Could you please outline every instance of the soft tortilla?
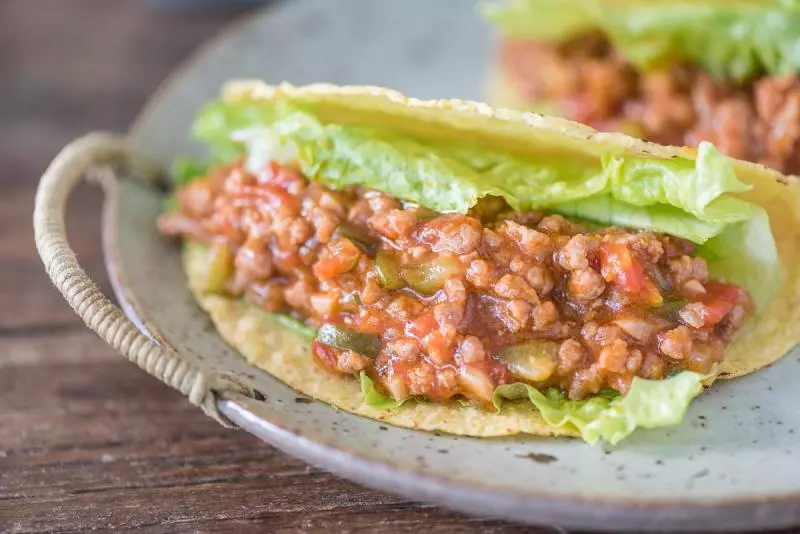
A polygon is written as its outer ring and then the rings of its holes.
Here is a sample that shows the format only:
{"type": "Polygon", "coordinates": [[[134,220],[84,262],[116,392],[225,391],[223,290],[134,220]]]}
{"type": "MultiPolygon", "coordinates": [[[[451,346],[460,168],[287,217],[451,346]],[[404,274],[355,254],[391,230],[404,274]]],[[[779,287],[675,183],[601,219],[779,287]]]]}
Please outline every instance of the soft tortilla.
{"type": "MultiPolygon", "coordinates": [[[[563,119],[502,109],[495,110],[483,104],[454,100],[424,101],[406,98],[395,92],[373,87],[339,87],[320,84],[303,87],[269,86],[257,81],[238,81],[227,84],[222,95],[232,101],[285,99],[313,106],[314,112],[325,120],[386,127],[425,139],[446,139],[499,147],[521,154],[564,153],[572,157],[597,158],[608,152],[694,159],[696,151],[690,148],[664,147],[614,133],[600,133],[588,127],[563,119]]],[[[241,300],[203,293],[201,289],[207,256],[202,248],[190,244],[184,250],[184,265],[193,294],[202,307],[208,312],[222,337],[245,356],[250,364],[260,367],[297,390],[338,408],[399,426],[483,437],[526,433],[538,435],[579,435],[574,428],[548,426],[529,402],[506,403],[500,413],[492,413],[456,404],[408,403],[393,411],[377,410],[363,404],[358,380],[326,373],[310,357],[310,344],[299,335],[280,326],[241,300]]],[[[744,375],[776,361],[800,341],[800,180],[784,176],[756,164],[733,161],[739,179],[754,185],[753,189],[740,196],[767,209],[781,262],[782,290],[768,310],[761,310],[757,319],[748,322],[727,350],[720,377],[727,378],[744,375]]]]}

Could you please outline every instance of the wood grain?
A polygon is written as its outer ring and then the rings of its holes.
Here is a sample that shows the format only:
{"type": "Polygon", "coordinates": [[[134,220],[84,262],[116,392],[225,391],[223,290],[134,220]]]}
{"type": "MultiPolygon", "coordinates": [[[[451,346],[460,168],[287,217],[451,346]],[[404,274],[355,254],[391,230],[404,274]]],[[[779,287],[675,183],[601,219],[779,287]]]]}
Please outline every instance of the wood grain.
{"type": "MultiPolygon", "coordinates": [[[[127,531],[144,527],[151,532],[465,532],[545,532],[498,522],[473,518],[365,489],[293,459],[242,432],[226,430],[204,416],[179,395],[120,358],[81,324],[46,278],[33,245],[31,217],[35,185],[39,175],[61,146],[76,136],[97,128],[123,132],[156,85],[199,43],[244,10],[156,10],[143,0],[3,0],[0,4],[0,308],[0,482],[0,532],[79,532],[91,530],[127,531]]],[[[98,190],[83,185],[72,198],[68,220],[70,239],[83,265],[106,292],[110,291],[100,249],[99,214],[101,196],[98,190]]]]}

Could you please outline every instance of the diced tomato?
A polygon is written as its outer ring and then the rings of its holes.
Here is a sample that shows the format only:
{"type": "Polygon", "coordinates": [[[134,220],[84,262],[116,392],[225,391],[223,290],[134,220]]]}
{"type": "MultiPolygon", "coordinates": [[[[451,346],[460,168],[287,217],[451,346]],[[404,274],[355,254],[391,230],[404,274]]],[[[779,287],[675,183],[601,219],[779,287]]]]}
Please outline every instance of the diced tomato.
{"type": "Polygon", "coordinates": [[[315,361],[326,370],[332,373],[338,373],[337,366],[337,352],[339,349],[315,342],[313,342],[311,347],[312,349],[312,355],[315,361]]]}
{"type": "Polygon", "coordinates": [[[656,286],[650,278],[639,261],[627,246],[616,243],[607,243],[598,248],[599,254],[601,274],[606,281],[615,284],[628,293],[640,296],[642,300],[651,305],[657,306],[661,304],[663,300],[656,286]]]}
{"type": "Polygon", "coordinates": [[[362,309],[358,316],[354,320],[353,327],[363,332],[376,335],[380,335],[385,331],[390,320],[386,313],[380,310],[374,309],[362,309]]]}
{"type": "Polygon", "coordinates": [[[341,272],[342,272],[343,264],[341,258],[334,256],[328,256],[317,261],[314,265],[313,270],[316,277],[325,280],[329,280],[333,278],[341,272]]]}
{"type": "Polygon", "coordinates": [[[355,268],[358,263],[360,255],[360,250],[349,239],[343,238],[338,238],[329,244],[327,254],[323,254],[323,257],[317,261],[313,268],[315,275],[322,279],[331,279],[340,274],[346,273],[355,268]]]}
{"type": "Polygon", "coordinates": [[[739,286],[732,284],[727,284],[722,282],[710,281],[705,283],[706,292],[705,299],[710,299],[723,300],[735,304],[739,298],[741,290],[739,286]]]}
{"type": "Polygon", "coordinates": [[[709,327],[718,324],[734,307],[739,297],[740,289],[734,285],[711,281],[705,284],[706,294],[702,302],[705,307],[705,312],[703,318],[704,322],[704,326],[709,327]]]}
{"type": "Polygon", "coordinates": [[[407,326],[407,332],[412,335],[413,335],[419,339],[422,339],[435,329],[437,328],[437,324],[433,314],[426,314],[417,318],[407,326]]]}
{"type": "Polygon", "coordinates": [[[514,382],[514,377],[506,366],[499,362],[489,361],[488,364],[488,373],[497,384],[504,384],[514,382]]]}

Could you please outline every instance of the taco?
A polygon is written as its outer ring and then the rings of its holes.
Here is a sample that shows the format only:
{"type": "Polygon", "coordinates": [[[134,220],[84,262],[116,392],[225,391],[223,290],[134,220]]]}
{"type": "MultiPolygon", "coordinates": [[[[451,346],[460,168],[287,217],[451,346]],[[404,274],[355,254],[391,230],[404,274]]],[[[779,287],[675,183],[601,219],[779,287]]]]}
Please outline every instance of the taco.
{"type": "Polygon", "coordinates": [[[707,142],[694,149],[661,147],[618,134],[605,134],[566,120],[454,100],[420,101],[377,87],[267,85],[257,81],[236,81],[225,85],[221,99],[205,105],[194,126],[194,136],[207,143],[213,156],[209,167],[183,161],[175,172],[178,187],[171,209],[158,220],[161,232],[186,239],[183,259],[191,290],[222,336],[248,360],[303,393],[348,411],[401,426],[475,436],[497,436],[519,433],[580,436],[592,443],[602,438],[614,444],[636,429],[679,424],[691,400],[715,379],[745,375],[778,359],[794,346],[800,336],[800,183],[763,167],[726,158],[707,142]]]}
{"type": "Polygon", "coordinates": [[[495,64],[490,79],[490,99],[494,104],[556,114],[608,131],[620,131],[661,144],[697,146],[703,140],[711,142],[722,152],[736,158],[759,162],[785,173],[800,174],[800,53],[800,3],[796,0],[674,0],[659,1],[625,0],[509,0],[485,4],[484,12],[500,33],[495,64]]]}

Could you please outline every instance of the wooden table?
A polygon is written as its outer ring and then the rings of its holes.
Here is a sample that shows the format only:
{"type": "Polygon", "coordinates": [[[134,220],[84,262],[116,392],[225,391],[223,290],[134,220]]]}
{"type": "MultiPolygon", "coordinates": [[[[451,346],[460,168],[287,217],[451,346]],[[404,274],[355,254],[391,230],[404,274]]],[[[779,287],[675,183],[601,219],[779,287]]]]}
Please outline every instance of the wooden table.
{"type": "MultiPolygon", "coordinates": [[[[0,309],[0,532],[83,531],[93,529],[126,530],[144,526],[156,532],[209,531],[275,532],[280,531],[458,532],[521,532],[530,530],[494,521],[479,520],[362,488],[293,459],[247,434],[222,428],[180,396],[120,357],[83,326],[46,278],[33,244],[31,217],[35,184],[51,158],[69,140],[95,128],[124,132],[145,100],[169,71],[199,43],[243,10],[156,10],[143,0],[1,0],[0,9],[0,309]]],[[[103,266],[99,229],[100,193],[84,186],[76,193],[69,217],[70,238],[83,264],[108,295],[111,289],[103,266]]]]}

